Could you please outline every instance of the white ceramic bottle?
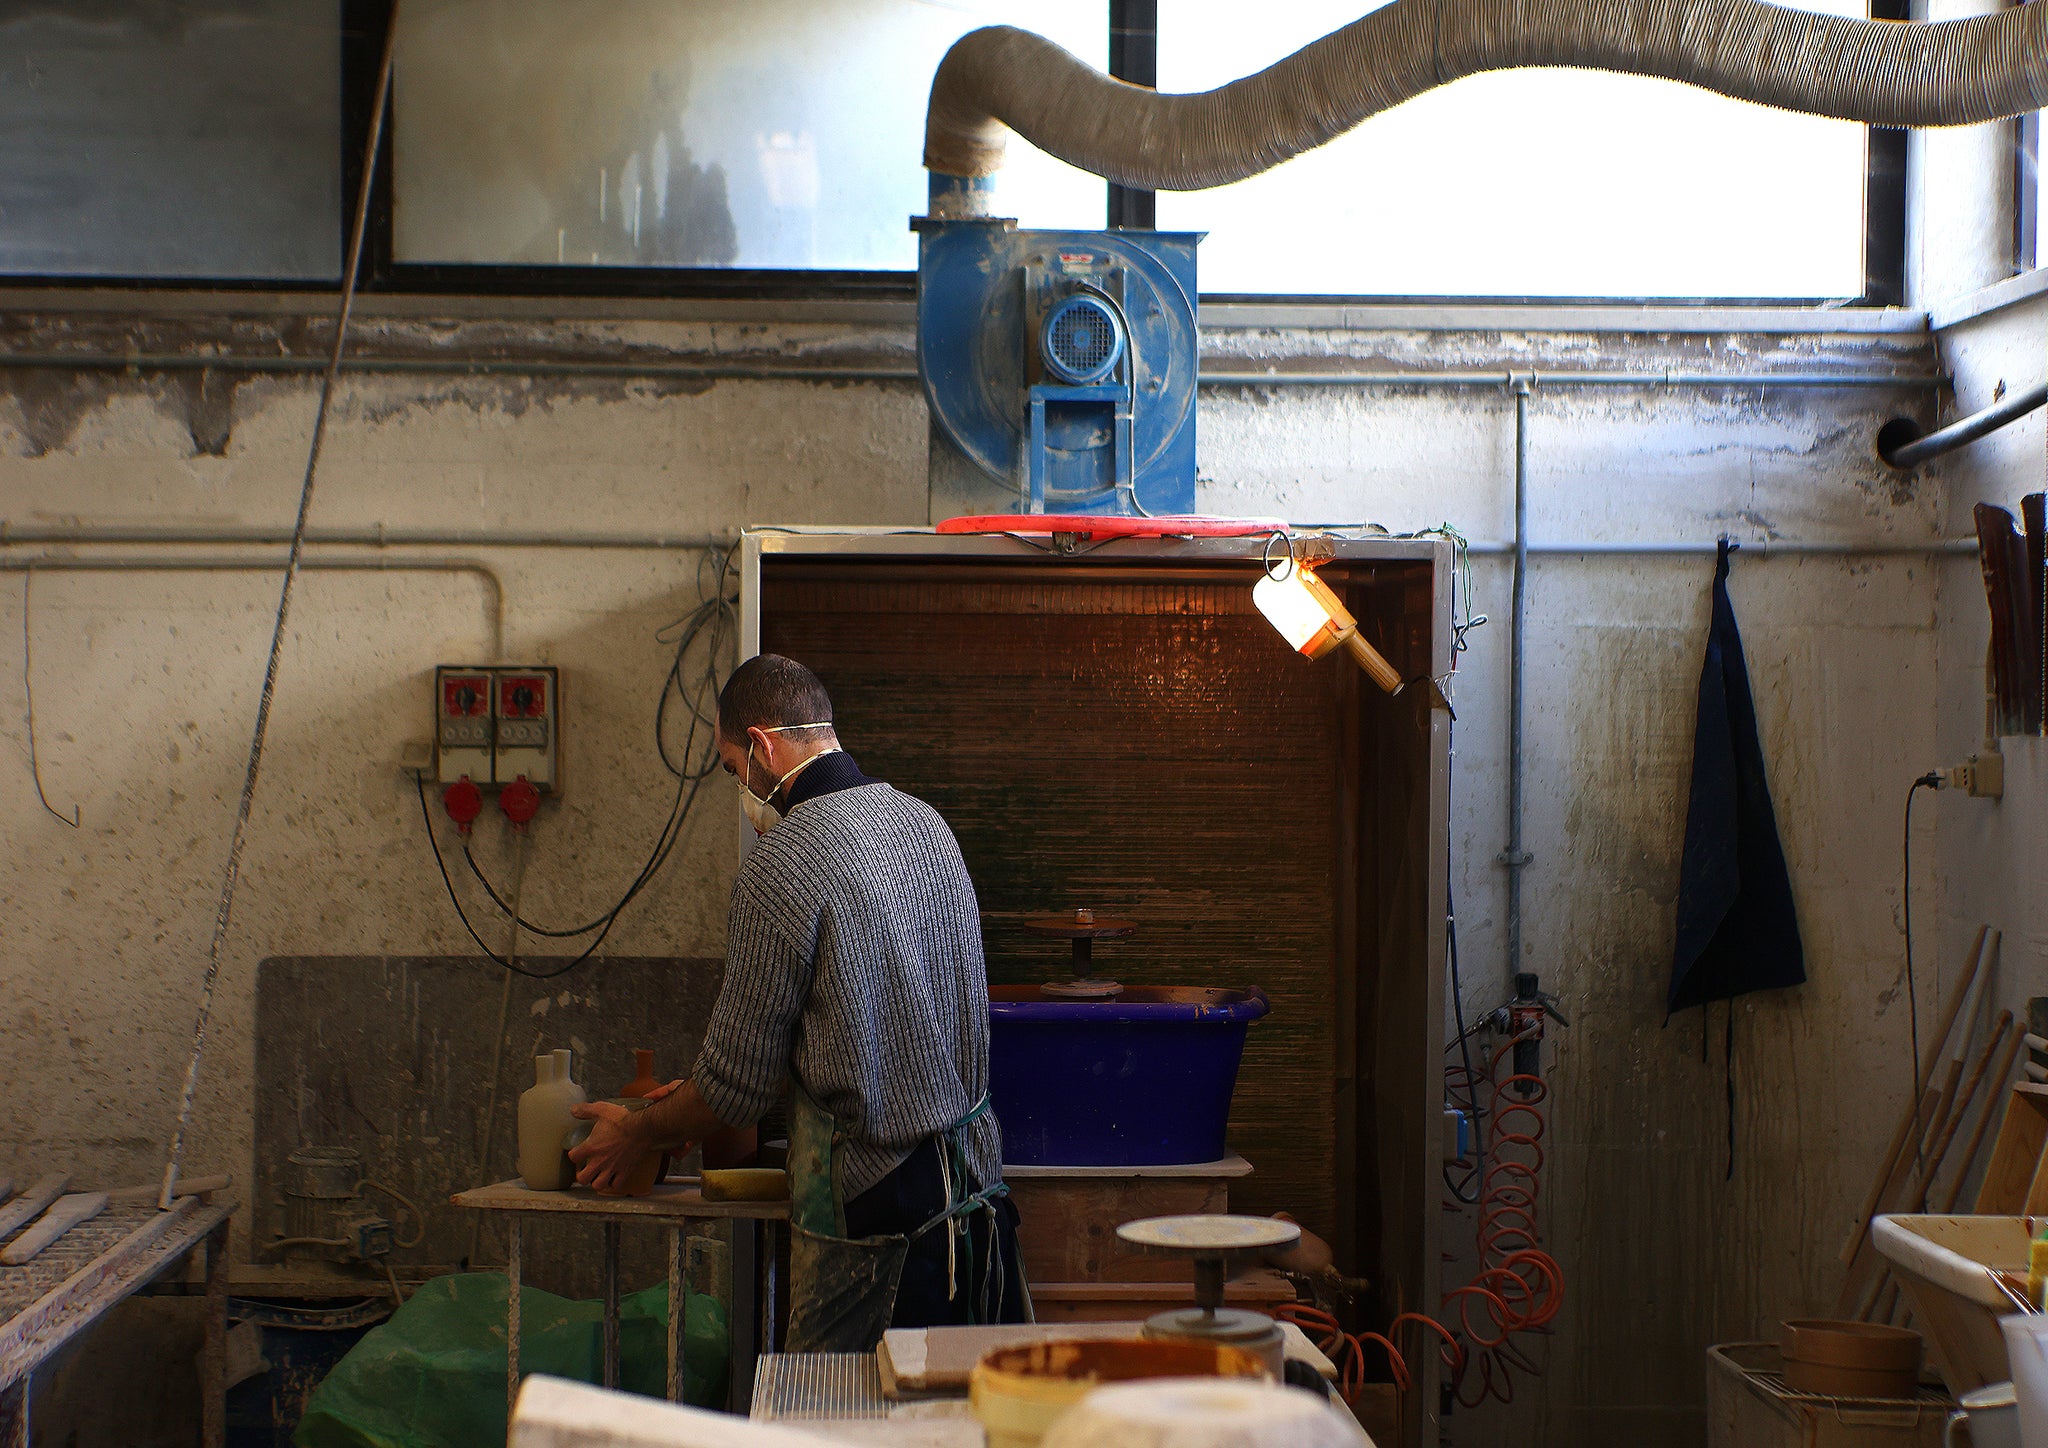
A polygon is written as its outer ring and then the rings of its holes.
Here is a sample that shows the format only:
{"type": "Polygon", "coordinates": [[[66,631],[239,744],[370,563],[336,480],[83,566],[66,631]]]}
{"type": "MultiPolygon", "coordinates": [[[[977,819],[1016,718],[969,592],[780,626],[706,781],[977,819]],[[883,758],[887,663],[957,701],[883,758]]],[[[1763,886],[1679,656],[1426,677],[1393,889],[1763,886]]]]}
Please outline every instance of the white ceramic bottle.
{"type": "Polygon", "coordinates": [[[586,1101],[584,1090],[569,1079],[570,1051],[561,1050],[535,1058],[536,1084],[520,1095],[517,1122],[518,1168],[525,1185],[534,1190],[565,1190],[573,1181],[573,1174],[564,1152],[570,1133],[581,1124],[571,1113],[573,1107],[586,1101]]]}

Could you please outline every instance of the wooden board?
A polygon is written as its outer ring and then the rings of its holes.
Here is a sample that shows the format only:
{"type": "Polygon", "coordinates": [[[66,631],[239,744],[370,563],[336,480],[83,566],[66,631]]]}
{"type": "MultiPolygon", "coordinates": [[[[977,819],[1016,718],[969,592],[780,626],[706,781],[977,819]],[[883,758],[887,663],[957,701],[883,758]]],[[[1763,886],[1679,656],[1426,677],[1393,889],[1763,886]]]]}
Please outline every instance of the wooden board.
{"type": "Polygon", "coordinates": [[[92,1219],[107,1208],[108,1198],[105,1193],[80,1193],[62,1196],[31,1226],[0,1251],[0,1266],[24,1266],[74,1227],[92,1219]]]}
{"type": "Polygon", "coordinates": [[[1231,1155],[1211,1162],[1186,1164],[1156,1165],[1067,1166],[1005,1163],[1002,1169],[1005,1181],[1032,1180],[1086,1180],[1090,1181],[1147,1178],[1191,1178],[1231,1180],[1251,1175],[1253,1168],[1243,1156],[1231,1155]]]}
{"type": "Polygon", "coordinates": [[[455,1193],[450,1200],[457,1207],[480,1210],[565,1215],[591,1220],[677,1221],[728,1218],[759,1220],[780,1220],[788,1218],[790,1205],[787,1201],[707,1201],[696,1186],[658,1186],[646,1197],[605,1197],[579,1187],[564,1191],[535,1191],[516,1179],[455,1193]]]}
{"type": "Polygon", "coordinates": [[[69,1173],[53,1173],[36,1180],[19,1198],[0,1210],[0,1239],[4,1239],[39,1215],[62,1194],[69,1180],[69,1173]]]}
{"type": "MultiPolygon", "coordinates": [[[[1036,1315],[1041,1322],[1094,1322],[1141,1319],[1160,1312],[1194,1305],[1193,1283],[1149,1282],[1057,1283],[1033,1282],[1031,1290],[1036,1315]]],[[[1279,1275],[1261,1270],[1225,1284],[1226,1304],[1270,1312],[1276,1305],[1297,1300],[1292,1285],[1279,1275]]]]}
{"type": "Polygon", "coordinates": [[[1125,1319],[1107,1322],[1075,1324],[1028,1324],[887,1330],[876,1352],[885,1393],[891,1397],[965,1391],[974,1365],[988,1352],[1052,1339],[1121,1340],[1140,1336],[1143,1322],[1125,1319]]]}
{"type": "Polygon", "coordinates": [[[2012,1088],[1973,1211],[1978,1214],[2011,1215],[2041,1212],[2036,1198],[2048,1195],[2048,1183],[2042,1180],[2043,1149],[2048,1146],[2048,1085],[2020,1082],[2012,1088]]]}
{"type": "Polygon", "coordinates": [[[1117,1224],[1147,1217],[1221,1213],[1228,1210],[1229,1183],[1221,1178],[1008,1179],[1019,1217],[1018,1238],[1027,1282],[1190,1281],[1192,1268],[1187,1261],[1145,1252],[1116,1237],[1117,1224]]]}

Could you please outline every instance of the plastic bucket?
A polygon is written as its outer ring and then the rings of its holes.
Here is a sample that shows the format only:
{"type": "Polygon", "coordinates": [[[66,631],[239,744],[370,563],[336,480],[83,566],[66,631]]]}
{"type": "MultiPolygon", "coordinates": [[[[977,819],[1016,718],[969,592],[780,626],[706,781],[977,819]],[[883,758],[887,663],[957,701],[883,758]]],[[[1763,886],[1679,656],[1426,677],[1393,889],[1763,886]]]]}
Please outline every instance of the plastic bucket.
{"type": "Polygon", "coordinates": [[[991,986],[990,1096],[1002,1129],[1004,1161],[1012,1165],[1109,1166],[1184,1164],[1217,1160],[1226,1154],[1225,1130],[1247,1028],[1270,1010],[1263,991],[1178,987],[1132,987],[1107,1002],[1046,998],[1036,986],[991,986]]]}

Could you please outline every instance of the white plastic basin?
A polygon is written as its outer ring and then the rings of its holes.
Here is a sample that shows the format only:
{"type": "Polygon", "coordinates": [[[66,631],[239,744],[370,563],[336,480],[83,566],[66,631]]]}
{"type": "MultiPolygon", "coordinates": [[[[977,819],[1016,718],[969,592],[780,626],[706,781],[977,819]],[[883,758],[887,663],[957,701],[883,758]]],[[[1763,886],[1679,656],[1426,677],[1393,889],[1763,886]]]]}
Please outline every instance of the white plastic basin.
{"type": "Polygon", "coordinates": [[[1917,1319],[1952,1394],[2010,1379],[2007,1354],[1997,1318],[2013,1313],[2015,1307],[1990,1276],[1991,1269],[2026,1277],[2030,1242],[2048,1217],[1987,1215],[1889,1215],[1876,1218],[1871,1237],[1878,1252],[1888,1260],[1911,1301],[1917,1319]]]}

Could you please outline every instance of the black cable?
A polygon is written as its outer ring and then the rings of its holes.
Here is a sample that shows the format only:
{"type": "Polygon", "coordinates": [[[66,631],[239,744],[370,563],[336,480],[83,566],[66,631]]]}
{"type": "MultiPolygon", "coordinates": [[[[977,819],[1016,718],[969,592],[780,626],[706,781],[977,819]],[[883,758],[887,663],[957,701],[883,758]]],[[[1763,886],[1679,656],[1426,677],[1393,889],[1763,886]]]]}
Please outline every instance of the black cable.
{"type": "MultiPolygon", "coordinates": [[[[1486,1146],[1477,1083],[1469,1047],[1471,1031],[1466,1027],[1462,1004],[1462,983],[1456,935],[1454,898],[1451,883],[1454,860],[1450,824],[1455,758],[1455,715],[1446,723],[1446,934],[1457,1037],[1465,1086],[1467,1114],[1471,1124],[1475,1166],[1467,1180],[1471,1195],[1452,1180],[1448,1166],[1443,1171],[1445,1185],[1459,1202],[1476,1206],[1483,1192],[1486,1158],[1486,1146]]],[[[1455,629],[1452,663],[1455,670],[1457,654],[1465,649],[1465,633],[1484,619],[1458,626],[1459,569],[1452,569],[1452,615],[1455,629]]],[[[1469,583],[1467,579],[1465,607],[1470,608],[1469,583]]],[[[1462,556],[1462,539],[1457,542],[1462,556]]]]}
{"type": "Polygon", "coordinates": [[[699,588],[712,594],[686,617],[657,631],[656,638],[677,643],[657,704],[655,722],[657,753],[678,782],[676,797],[651,855],[619,898],[589,922],[569,928],[546,927],[521,917],[483,872],[466,838],[462,846],[465,863],[494,906],[516,925],[535,935],[551,939],[568,939],[608,928],[652,879],[666,861],[680,835],[699,786],[720,768],[715,746],[718,663],[732,627],[736,599],[725,595],[724,584],[730,563],[730,550],[706,555],[715,565],[712,588],[705,590],[700,559],[699,588]],[[688,706],[692,720],[681,750],[681,768],[669,757],[666,744],[666,721],[671,691],[688,706]],[[684,672],[686,659],[708,626],[709,634],[702,676],[697,682],[703,697],[693,697],[684,672]],[[712,742],[700,762],[693,762],[700,726],[712,742]]]}
{"type": "Polygon", "coordinates": [[[526,977],[537,979],[548,979],[563,974],[581,964],[604,938],[601,934],[588,950],[566,965],[551,971],[536,971],[521,965],[494,951],[486,944],[471,922],[456,893],[434,832],[425,789],[423,772],[415,770],[414,775],[425,831],[448,896],[460,920],[480,951],[497,965],[526,977]]]}
{"type": "Polygon", "coordinates": [[[659,872],[679,840],[704,782],[717,772],[715,703],[720,685],[718,664],[735,622],[736,599],[724,591],[730,566],[730,550],[713,550],[699,561],[699,589],[712,595],[689,614],[656,634],[666,642],[672,635],[678,643],[657,702],[655,725],[657,752],[677,780],[676,797],[646,859],[617,901],[590,922],[567,930],[539,926],[522,918],[485,876],[465,838],[462,852],[471,872],[495,906],[520,928],[547,938],[564,939],[596,932],[595,938],[574,959],[552,970],[534,971],[491,949],[480,937],[456,891],[431,820],[423,774],[415,770],[415,783],[427,838],[450,901],[470,936],[485,956],[503,968],[534,979],[550,979],[573,970],[595,954],[624,910],[659,872]],[[670,690],[688,706],[692,719],[682,747],[680,769],[668,756],[664,735],[670,690]],[[684,670],[686,657],[709,629],[702,676],[696,681],[702,697],[694,696],[684,670]],[[694,761],[700,727],[709,730],[710,745],[699,762],[694,761]],[[712,588],[704,588],[703,569],[707,561],[714,563],[712,588]]]}
{"type": "MultiPolygon", "coordinates": [[[[1942,783],[1939,771],[1931,771],[1914,780],[1909,787],[1905,803],[1902,854],[1902,906],[1906,981],[1908,994],[1912,1071],[1912,1088],[1908,1109],[1917,1116],[1924,1087],[1920,1053],[1917,1016],[1917,992],[1914,972],[1911,909],[1911,822],[1914,797],[1921,788],[1938,789],[1942,783]]],[[[1924,1133],[1916,1133],[1916,1169],[1925,1177],[1924,1133]]]]}

